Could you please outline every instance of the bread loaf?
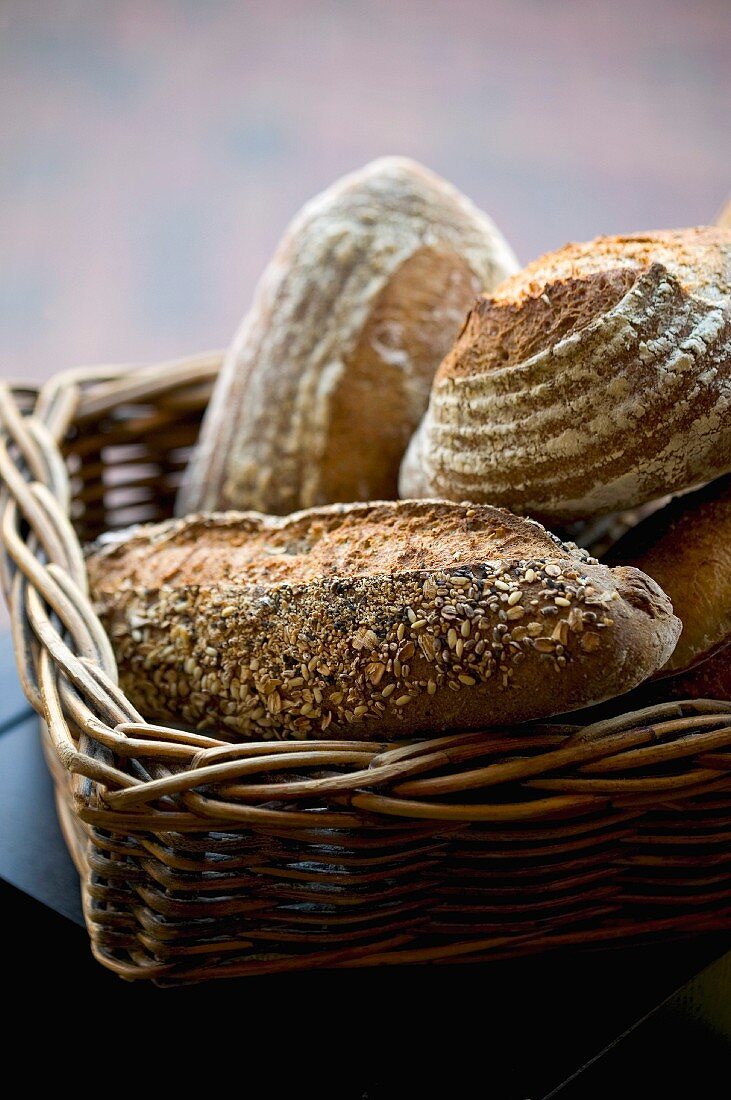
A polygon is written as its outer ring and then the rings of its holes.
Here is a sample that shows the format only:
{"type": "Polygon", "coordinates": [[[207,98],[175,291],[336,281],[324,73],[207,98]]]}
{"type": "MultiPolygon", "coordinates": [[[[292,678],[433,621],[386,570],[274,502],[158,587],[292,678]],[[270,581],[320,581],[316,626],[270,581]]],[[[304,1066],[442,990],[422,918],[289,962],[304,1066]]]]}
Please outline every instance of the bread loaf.
{"type": "Polygon", "coordinates": [[[570,522],[631,508],[675,490],[691,487],[731,469],[731,231],[714,228],[700,228],[622,237],[602,237],[586,244],[572,244],[540,258],[475,305],[455,346],[437,371],[427,412],[405,456],[400,481],[401,496],[480,500],[556,522],[570,522]]]}
{"type": "Polygon", "coordinates": [[[383,502],[324,507],[280,519],[249,512],[195,516],[140,528],[89,548],[87,561],[92,597],[116,651],[122,688],[145,716],[200,727],[227,725],[234,736],[259,738],[296,737],[373,739],[517,722],[580,707],[629,690],[667,661],[680,630],[668,599],[656,584],[636,569],[608,569],[571,544],[564,544],[538,524],[491,507],[432,502],[383,502]]]}
{"type": "Polygon", "coordinates": [[[731,643],[731,477],[727,476],[697,491],[676,499],[629,531],[610,551],[608,562],[635,566],[652,576],[671,598],[674,610],[682,622],[682,632],[677,646],[664,667],[663,673],[677,673],[705,661],[714,653],[731,643]]]}
{"type": "Polygon", "coordinates": [[[396,497],[399,464],[409,440],[426,407],[433,374],[452,342],[474,298],[518,268],[513,253],[490,219],[448,183],[410,160],[389,156],[341,180],[305,206],[291,224],[259,284],[252,307],[229,350],[203,426],[200,442],[185,476],[177,505],[178,514],[200,510],[249,507],[278,515],[322,503],[396,497]]]}

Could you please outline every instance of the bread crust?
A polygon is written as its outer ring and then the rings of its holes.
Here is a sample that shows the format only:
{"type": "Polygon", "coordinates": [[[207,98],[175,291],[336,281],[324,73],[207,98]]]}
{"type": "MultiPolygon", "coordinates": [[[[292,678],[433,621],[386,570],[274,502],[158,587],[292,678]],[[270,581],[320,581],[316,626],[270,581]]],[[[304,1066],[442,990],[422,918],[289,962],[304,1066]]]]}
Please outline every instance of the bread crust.
{"type": "Polygon", "coordinates": [[[602,237],[586,244],[571,244],[534,262],[475,305],[458,340],[435,376],[429,407],[403,461],[400,480],[401,496],[439,496],[488,502],[551,521],[567,523],[632,508],[670,492],[687,488],[731,470],[731,231],[710,227],[621,237],[602,237]]]}
{"type": "Polygon", "coordinates": [[[664,696],[679,699],[694,698],[715,699],[731,701],[731,643],[712,654],[708,659],[681,672],[671,678],[653,682],[652,686],[663,692],[664,696]]]}
{"type": "Polygon", "coordinates": [[[536,523],[490,507],[421,501],[329,506],[280,518],[240,512],[197,516],[139,528],[88,548],[87,561],[92,597],[114,645],[123,688],[146,717],[201,727],[226,725],[236,738],[341,737],[360,739],[437,734],[442,730],[509,724],[581,707],[631,689],[666,661],[681,629],[667,598],[655,583],[636,569],[608,569],[572,544],[563,543],[536,523]]]}
{"type": "Polygon", "coordinates": [[[607,563],[632,565],[652,576],[670,597],[675,611],[684,626],[676,648],[661,672],[674,674],[706,661],[714,652],[731,644],[731,476],[726,476],[696,491],[677,498],[639,524],[620,539],[607,556],[607,563]]]}
{"type": "Polygon", "coordinates": [[[292,222],[259,283],[253,303],[228,352],[203,425],[200,441],[185,475],[177,504],[177,513],[226,508],[252,508],[279,515],[326,502],[396,497],[400,459],[427,405],[433,375],[476,296],[518,269],[514,254],[490,219],[452,186],[411,160],[388,156],[346,177],[307,204],[292,222]]]}

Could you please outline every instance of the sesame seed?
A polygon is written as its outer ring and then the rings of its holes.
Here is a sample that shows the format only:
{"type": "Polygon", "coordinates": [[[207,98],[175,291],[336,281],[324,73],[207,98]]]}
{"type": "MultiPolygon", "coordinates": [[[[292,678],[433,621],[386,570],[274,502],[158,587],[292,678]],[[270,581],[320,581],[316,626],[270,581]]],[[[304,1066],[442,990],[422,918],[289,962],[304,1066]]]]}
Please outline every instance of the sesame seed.
{"type": "Polygon", "coordinates": [[[381,694],[384,699],[389,697],[396,689],[396,685],[392,683],[384,687],[381,694]]]}
{"type": "Polygon", "coordinates": [[[400,695],[395,701],[395,705],[398,707],[403,707],[412,701],[412,697],[408,695],[400,695]]]}
{"type": "Polygon", "coordinates": [[[459,674],[459,681],[463,684],[467,686],[472,686],[476,684],[476,679],[468,674],[459,674]]]}
{"type": "Polygon", "coordinates": [[[456,630],[453,627],[449,629],[447,636],[447,643],[450,649],[455,649],[457,642],[457,638],[458,638],[456,630]]]}
{"type": "Polygon", "coordinates": [[[415,619],[412,624],[412,631],[416,631],[420,630],[427,625],[427,619],[423,618],[415,619]]]}
{"type": "Polygon", "coordinates": [[[554,602],[557,606],[564,607],[571,607],[571,601],[561,596],[555,596],[554,602]]]}
{"type": "Polygon", "coordinates": [[[513,606],[522,600],[523,593],[519,590],[517,590],[510,593],[507,601],[509,606],[513,606]]]}
{"type": "Polygon", "coordinates": [[[471,631],[471,626],[470,621],[466,620],[461,623],[460,632],[463,638],[469,638],[471,631]]]}

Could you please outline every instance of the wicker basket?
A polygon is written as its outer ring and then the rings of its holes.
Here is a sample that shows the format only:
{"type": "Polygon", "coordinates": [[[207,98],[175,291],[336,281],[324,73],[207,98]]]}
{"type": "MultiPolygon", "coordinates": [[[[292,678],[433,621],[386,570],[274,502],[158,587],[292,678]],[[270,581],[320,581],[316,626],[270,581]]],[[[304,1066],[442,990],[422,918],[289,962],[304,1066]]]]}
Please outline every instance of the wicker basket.
{"type": "Polygon", "coordinates": [[[20,675],[26,695],[40,716],[63,829],[81,876],[87,927],[98,960],[127,979],[150,978],[162,983],[316,967],[485,960],[555,947],[731,927],[731,703],[708,701],[669,704],[585,726],[550,724],[456,735],[419,743],[285,742],[231,744],[230,733],[193,733],[147,724],[118,688],[111,648],[89,603],[80,543],[106,529],[167,516],[221,357],[209,355],[141,370],[118,367],[70,372],[52,379],[39,393],[24,386],[0,387],[1,563],[20,675]]]}

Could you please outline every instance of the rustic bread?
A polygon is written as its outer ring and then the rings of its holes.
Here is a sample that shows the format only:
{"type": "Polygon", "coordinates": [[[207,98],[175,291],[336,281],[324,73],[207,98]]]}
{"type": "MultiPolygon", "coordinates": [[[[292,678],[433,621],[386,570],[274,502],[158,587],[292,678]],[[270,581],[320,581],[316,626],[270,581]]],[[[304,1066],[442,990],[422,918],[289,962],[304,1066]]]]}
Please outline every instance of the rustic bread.
{"type": "Polygon", "coordinates": [[[475,305],[457,342],[436,373],[428,410],[403,461],[400,484],[401,496],[481,500],[560,523],[631,508],[675,490],[691,487],[731,469],[731,231],[714,228],[700,228],[622,237],[602,237],[586,244],[571,244],[536,261],[475,305]]]}
{"type": "Polygon", "coordinates": [[[498,284],[518,266],[511,250],[490,219],[448,183],[411,160],[389,156],[345,178],[307,204],[291,224],[259,284],[252,307],[229,350],[203,426],[200,442],[186,473],[177,504],[177,513],[226,508],[252,508],[277,514],[328,502],[397,497],[398,464],[426,406],[434,372],[449,348],[477,294],[498,284]]]}
{"type": "Polygon", "coordinates": [[[572,544],[565,544],[536,523],[490,507],[436,502],[380,502],[326,507],[280,518],[251,513],[200,515],[138,528],[89,548],[87,562],[92,596],[116,650],[122,687],[146,717],[203,727],[224,724],[237,736],[378,738],[517,722],[584,706],[630,689],[662,665],[670,655],[680,628],[667,598],[655,583],[636,569],[609,570],[572,544]]]}
{"type": "Polygon", "coordinates": [[[677,673],[705,661],[716,651],[731,644],[731,476],[726,476],[696,491],[676,499],[633,528],[616,543],[606,559],[612,564],[632,565],[652,576],[670,597],[675,611],[683,624],[681,636],[675,649],[664,668],[662,673],[677,673]]]}

